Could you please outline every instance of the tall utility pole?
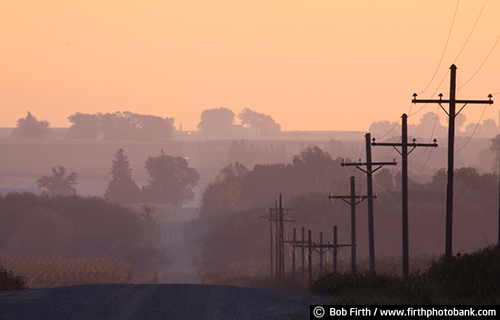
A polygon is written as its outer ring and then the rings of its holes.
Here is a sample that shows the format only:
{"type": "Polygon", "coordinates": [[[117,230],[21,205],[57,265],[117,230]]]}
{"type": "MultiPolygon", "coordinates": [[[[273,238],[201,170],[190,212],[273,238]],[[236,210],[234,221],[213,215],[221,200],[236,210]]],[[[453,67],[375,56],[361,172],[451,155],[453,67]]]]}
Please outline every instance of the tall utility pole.
{"type": "Polygon", "coordinates": [[[440,106],[449,117],[448,138],[448,159],[447,178],[446,211],[446,226],[445,249],[445,255],[452,256],[452,231],[453,209],[453,193],[454,159],[454,146],[455,124],[455,118],[467,104],[493,104],[491,93],[488,96],[489,100],[456,100],[456,71],[457,67],[453,64],[450,68],[451,69],[450,78],[450,87],[449,100],[442,100],[442,94],[439,94],[440,99],[425,99],[417,100],[417,94],[413,93],[413,103],[438,103],[440,106]],[[462,108],[456,113],[456,103],[463,104],[462,108]],[[442,105],[442,103],[449,103],[449,111],[445,110],[442,105]]]}
{"type": "Polygon", "coordinates": [[[408,235],[409,231],[408,222],[408,155],[417,147],[437,147],[436,141],[435,139],[433,144],[417,144],[414,138],[412,142],[408,143],[407,126],[407,114],[402,114],[402,134],[401,143],[377,143],[374,138],[372,142],[372,146],[392,146],[402,157],[402,239],[403,247],[402,252],[403,272],[403,277],[407,277],[409,273],[409,239],[408,235]],[[408,152],[408,146],[413,148],[408,152]],[[395,148],[397,147],[401,147],[401,151],[395,148]]]}
{"type": "Polygon", "coordinates": [[[354,166],[367,174],[367,178],[368,220],[369,248],[370,271],[375,273],[375,258],[374,235],[374,228],[373,205],[373,173],[385,165],[396,165],[396,162],[372,162],[371,151],[371,144],[370,146],[371,137],[370,133],[365,134],[366,144],[366,162],[350,163],[341,163],[342,166],[354,166]],[[362,169],[361,166],[366,166],[366,170],[362,169]],[[374,166],[379,166],[375,169],[372,169],[374,166]]]}
{"type": "Polygon", "coordinates": [[[351,268],[354,273],[356,270],[356,210],[355,206],[365,199],[368,199],[368,196],[355,196],[355,177],[351,175],[350,180],[350,195],[346,196],[335,196],[330,193],[329,199],[340,199],[346,203],[350,204],[351,208],[351,268]],[[349,198],[349,201],[345,200],[349,198]],[[355,200],[359,198],[359,201],[355,200]]]}

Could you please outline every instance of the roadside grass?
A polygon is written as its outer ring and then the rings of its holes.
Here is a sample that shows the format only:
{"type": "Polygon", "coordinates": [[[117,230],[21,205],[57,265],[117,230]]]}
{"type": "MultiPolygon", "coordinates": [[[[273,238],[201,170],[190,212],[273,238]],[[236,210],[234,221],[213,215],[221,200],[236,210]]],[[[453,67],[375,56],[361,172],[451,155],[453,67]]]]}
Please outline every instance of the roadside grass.
{"type": "Polygon", "coordinates": [[[437,261],[433,261],[425,272],[414,271],[404,279],[398,274],[374,274],[368,271],[357,272],[327,273],[321,275],[311,283],[310,290],[314,292],[332,296],[332,304],[368,305],[379,304],[400,305],[407,304],[430,305],[436,304],[459,305],[471,304],[469,305],[500,304],[500,249],[496,246],[491,246],[470,254],[458,254],[454,256],[441,256],[437,261]]]}
{"type": "Polygon", "coordinates": [[[317,265],[313,271],[313,280],[302,285],[301,271],[297,268],[294,278],[289,271],[284,279],[270,279],[269,263],[263,262],[253,262],[233,264],[221,272],[198,271],[203,284],[212,284],[254,287],[261,287],[290,290],[306,290],[331,297],[331,304],[342,305],[475,305],[500,304],[500,249],[496,246],[490,246],[470,254],[458,254],[450,257],[442,255],[414,257],[410,273],[405,279],[401,275],[401,260],[397,258],[381,258],[376,261],[377,270],[375,274],[369,271],[368,261],[359,261],[357,272],[351,272],[349,264],[345,263],[335,272],[319,270],[317,265]]]}

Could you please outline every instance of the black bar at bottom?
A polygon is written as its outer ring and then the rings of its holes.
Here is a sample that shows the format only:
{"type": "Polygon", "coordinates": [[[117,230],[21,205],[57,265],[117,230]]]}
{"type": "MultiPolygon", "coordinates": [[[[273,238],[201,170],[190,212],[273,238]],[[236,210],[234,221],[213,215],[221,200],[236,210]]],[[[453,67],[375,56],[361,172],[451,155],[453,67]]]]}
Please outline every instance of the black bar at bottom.
{"type": "Polygon", "coordinates": [[[331,319],[341,317],[374,317],[378,316],[387,317],[416,317],[420,318],[441,317],[445,316],[448,317],[480,316],[485,317],[495,317],[500,314],[500,306],[490,305],[481,306],[475,305],[468,306],[464,305],[456,306],[421,306],[417,305],[413,306],[354,306],[318,305],[310,305],[310,319],[331,319]]]}

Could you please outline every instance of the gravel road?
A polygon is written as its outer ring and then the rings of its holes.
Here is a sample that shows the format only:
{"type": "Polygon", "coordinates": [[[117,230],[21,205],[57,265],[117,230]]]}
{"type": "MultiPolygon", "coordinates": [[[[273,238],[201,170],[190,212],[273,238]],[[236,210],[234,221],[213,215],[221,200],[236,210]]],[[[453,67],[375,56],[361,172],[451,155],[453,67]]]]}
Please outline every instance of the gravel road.
{"type": "Polygon", "coordinates": [[[62,319],[66,320],[77,319],[146,319],[150,320],[161,319],[189,320],[196,319],[309,319],[309,308],[310,304],[331,303],[331,298],[316,295],[306,292],[210,285],[186,284],[111,284],[107,285],[92,285],[0,292],[0,320],[62,319]]]}

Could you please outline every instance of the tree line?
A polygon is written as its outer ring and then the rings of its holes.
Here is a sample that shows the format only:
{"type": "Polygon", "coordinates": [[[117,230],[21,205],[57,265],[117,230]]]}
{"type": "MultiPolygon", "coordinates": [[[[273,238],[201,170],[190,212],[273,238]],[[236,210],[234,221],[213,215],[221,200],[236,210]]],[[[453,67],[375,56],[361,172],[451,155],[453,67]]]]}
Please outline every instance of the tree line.
{"type": "MultiPolygon", "coordinates": [[[[339,226],[339,242],[349,242],[350,222],[349,206],[342,201],[333,202],[327,197],[331,193],[338,195],[349,195],[348,173],[341,166],[341,158],[333,159],[329,153],[317,147],[309,147],[299,154],[294,156],[290,164],[255,165],[252,170],[239,163],[233,163],[223,168],[206,189],[203,195],[200,217],[200,224],[212,223],[214,227],[201,242],[204,249],[201,265],[211,271],[222,270],[234,263],[253,261],[267,261],[269,257],[269,227],[262,217],[267,209],[274,206],[278,195],[283,194],[288,216],[294,223],[286,224],[288,240],[291,236],[292,228],[304,227],[317,233],[324,232],[325,241],[331,240],[333,225],[339,226]]],[[[472,250],[481,244],[485,246],[496,241],[498,221],[498,173],[500,149],[500,134],[492,140],[490,151],[496,155],[496,162],[491,172],[481,173],[474,167],[455,168],[455,209],[456,249],[464,252],[472,250]]],[[[412,255],[434,254],[442,251],[444,247],[446,170],[439,168],[428,182],[422,183],[410,180],[409,186],[410,232],[410,251],[412,255]]],[[[376,249],[379,254],[386,256],[397,256],[401,254],[401,172],[383,169],[374,174],[374,189],[378,198],[374,201],[376,249]]],[[[360,257],[368,254],[366,204],[362,201],[357,207],[358,244],[360,257]]],[[[356,173],[356,195],[362,195],[366,189],[366,177],[356,173]]],[[[342,253],[348,258],[348,250],[342,253]]]]}
{"type": "MultiPolygon", "coordinates": [[[[441,124],[441,120],[438,114],[433,112],[426,112],[421,118],[418,124],[412,124],[408,125],[408,132],[411,132],[414,137],[425,138],[443,137],[447,136],[448,128],[441,124]]],[[[466,127],[465,124],[467,119],[465,115],[460,112],[455,119],[455,127],[457,132],[464,132],[467,134],[484,136],[485,134],[491,136],[497,133],[499,128],[493,119],[485,119],[478,123],[469,123],[466,127]]],[[[372,137],[381,138],[386,135],[393,137],[401,137],[401,124],[396,122],[391,122],[386,120],[384,121],[378,121],[371,124],[368,131],[372,134],[372,137]]]]}
{"type": "MultiPolygon", "coordinates": [[[[103,113],[87,114],[78,112],[67,117],[71,124],[64,136],[65,139],[76,139],[93,140],[97,139],[123,141],[150,141],[157,142],[168,141],[172,139],[175,131],[174,118],[167,117],[163,118],[158,116],[133,113],[128,111],[122,112],[118,111],[114,113],[103,113]]],[[[202,111],[198,129],[204,133],[206,137],[216,138],[224,136],[225,131],[229,130],[234,123],[236,115],[232,110],[225,108],[215,108],[202,111]]],[[[10,134],[11,138],[36,139],[44,139],[48,137],[51,131],[49,121],[39,120],[29,112],[26,117],[18,119],[16,126],[10,134]]],[[[267,137],[274,135],[281,130],[281,126],[273,120],[271,116],[246,108],[238,116],[242,125],[253,129],[259,135],[267,137]]]]}
{"type": "MultiPolygon", "coordinates": [[[[200,175],[195,168],[190,167],[186,159],[165,154],[161,149],[159,156],[152,156],[148,158],[144,166],[150,177],[148,184],[140,188],[132,178],[132,170],[130,167],[130,162],[123,149],[119,148],[114,155],[109,173],[111,175],[111,179],[108,184],[104,196],[105,199],[121,203],[135,203],[139,202],[162,203],[167,203],[177,207],[190,201],[194,198],[193,188],[197,185],[200,175]]],[[[66,174],[66,168],[59,166],[52,169],[52,176],[44,176],[37,180],[38,187],[42,189],[44,194],[50,194],[62,189],[72,194],[76,194],[75,186],[78,173],[74,172],[66,174]]]]}
{"type": "Polygon", "coordinates": [[[4,256],[76,257],[81,258],[110,258],[130,261],[136,270],[146,270],[156,263],[160,262],[165,263],[165,251],[159,243],[159,227],[156,223],[152,223],[149,208],[145,207],[140,213],[99,197],[61,196],[44,197],[29,193],[11,193],[0,197],[0,254],[4,256]]]}

